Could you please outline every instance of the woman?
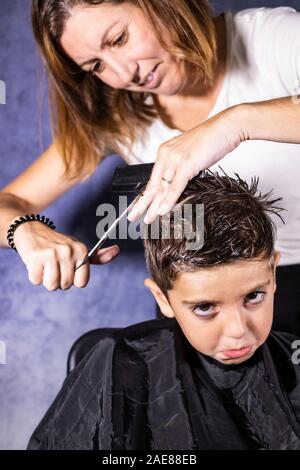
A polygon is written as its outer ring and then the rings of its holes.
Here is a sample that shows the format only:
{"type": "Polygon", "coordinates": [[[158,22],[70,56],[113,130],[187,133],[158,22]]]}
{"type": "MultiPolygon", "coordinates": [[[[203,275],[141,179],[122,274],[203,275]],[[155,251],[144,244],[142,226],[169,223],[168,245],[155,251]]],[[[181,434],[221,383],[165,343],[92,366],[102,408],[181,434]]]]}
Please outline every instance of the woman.
{"type": "MultiPolygon", "coordinates": [[[[297,212],[300,196],[297,180],[297,170],[300,148],[300,107],[296,96],[300,74],[300,14],[289,8],[246,10],[236,15],[228,13],[214,18],[206,0],[141,0],[129,1],[77,0],[33,0],[32,14],[34,34],[49,72],[54,133],[54,143],[35,163],[2,191],[0,202],[0,218],[1,246],[7,246],[6,231],[13,220],[25,214],[39,212],[71,187],[89,176],[109,151],[118,151],[129,163],[156,161],[147,190],[130,214],[130,220],[136,219],[148,208],[145,223],[169,211],[190,179],[201,170],[215,165],[221,158],[221,167],[229,173],[237,171],[242,177],[260,176],[262,190],[270,191],[274,187],[277,194],[284,197],[288,213],[285,227],[279,227],[277,248],[281,251],[284,276],[289,285],[289,297],[282,292],[285,304],[292,300],[288,310],[294,312],[294,318],[285,319],[283,311],[277,312],[278,326],[300,334],[298,282],[300,277],[300,222],[297,212]]],[[[27,267],[30,281],[35,284],[42,284],[50,290],[86,286],[89,276],[89,267],[86,263],[74,273],[74,266],[86,255],[87,248],[74,238],[60,234],[44,224],[32,222],[19,226],[13,235],[15,246],[27,267]]],[[[99,251],[93,262],[107,262],[119,252],[117,247],[99,251]]],[[[280,295],[280,273],[277,287],[280,295]]]]}

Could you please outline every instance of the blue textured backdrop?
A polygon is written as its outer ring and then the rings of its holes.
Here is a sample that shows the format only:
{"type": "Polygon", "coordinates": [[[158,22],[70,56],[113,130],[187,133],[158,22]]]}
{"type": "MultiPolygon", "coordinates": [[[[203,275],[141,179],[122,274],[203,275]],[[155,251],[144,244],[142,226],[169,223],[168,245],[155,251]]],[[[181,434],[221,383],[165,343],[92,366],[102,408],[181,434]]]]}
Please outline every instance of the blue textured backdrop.
{"type": "MultiPolygon", "coordinates": [[[[10,250],[0,250],[0,341],[5,341],[7,349],[7,365],[0,365],[0,449],[20,449],[25,448],[30,435],[56,394],[65,376],[66,359],[69,348],[76,338],[90,329],[107,326],[124,326],[155,317],[155,303],[142,284],[147,274],[140,242],[128,245],[121,243],[122,254],[109,265],[92,267],[91,281],[86,289],[50,293],[42,287],[34,287],[28,281],[26,269],[16,254],[10,250]]],[[[0,0],[0,79],[6,83],[7,90],[6,105],[0,105],[0,150],[1,154],[0,187],[4,186],[31,163],[50,143],[46,80],[42,73],[38,56],[34,44],[30,26],[30,0],[0,0]]],[[[55,221],[59,230],[79,237],[89,245],[93,242],[95,215],[95,209],[102,202],[114,201],[109,189],[112,172],[122,161],[116,156],[111,156],[102,163],[89,182],[74,189],[64,196],[46,211],[55,221]]],[[[300,0],[287,2],[273,1],[228,1],[214,1],[217,10],[233,9],[238,10],[249,7],[290,5],[300,9],[300,0]]]]}

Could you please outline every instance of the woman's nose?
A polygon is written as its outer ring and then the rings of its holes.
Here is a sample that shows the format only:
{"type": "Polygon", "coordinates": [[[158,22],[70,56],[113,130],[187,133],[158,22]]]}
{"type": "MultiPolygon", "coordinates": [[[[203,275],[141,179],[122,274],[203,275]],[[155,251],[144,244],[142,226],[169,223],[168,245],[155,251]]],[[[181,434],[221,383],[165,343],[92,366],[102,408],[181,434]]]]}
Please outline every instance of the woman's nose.
{"type": "Polygon", "coordinates": [[[111,57],[108,63],[108,65],[115,75],[117,76],[121,83],[121,86],[125,88],[133,84],[138,84],[140,80],[138,73],[138,65],[127,61],[125,57],[111,57]]]}

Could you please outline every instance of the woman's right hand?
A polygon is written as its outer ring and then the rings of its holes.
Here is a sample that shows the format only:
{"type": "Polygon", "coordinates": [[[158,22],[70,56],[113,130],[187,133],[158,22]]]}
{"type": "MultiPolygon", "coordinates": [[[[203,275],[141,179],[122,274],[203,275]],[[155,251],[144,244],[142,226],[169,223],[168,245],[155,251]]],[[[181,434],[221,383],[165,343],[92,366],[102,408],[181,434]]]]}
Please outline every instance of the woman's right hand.
{"type": "MultiPolygon", "coordinates": [[[[75,270],[76,265],[87,255],[88,251],[86,245],[71,236],[68,236],[58,232],[39,222],[28,222],[18,227],[15,232],[14,237],[14,241],[17,251],[27,268],[30,282],[35,285],[39,285],[43,284],[47,290],[52,291],[59,289],[66,290],[73,286],[80,288],[85,287],[88,283],[90,275],[89,263],[85,264],[76,271],[75,270]]],[[[119,247],[115,245],[97,251],[90,262],[93,264],[105,264],[109,262],[119,254],[119,247]]]]}

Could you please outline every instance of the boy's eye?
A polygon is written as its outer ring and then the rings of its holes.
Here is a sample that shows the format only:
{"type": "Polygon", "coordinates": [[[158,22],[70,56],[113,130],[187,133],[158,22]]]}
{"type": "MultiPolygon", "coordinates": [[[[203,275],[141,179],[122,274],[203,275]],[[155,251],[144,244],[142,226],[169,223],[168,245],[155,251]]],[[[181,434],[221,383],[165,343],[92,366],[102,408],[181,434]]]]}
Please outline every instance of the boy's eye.
{"type": "Polygon", "coordinates": [[[193,308],[193,312],[198,316],[204,317],[208,317],[212,316],[215,312],[214,309],[214,305],[206,303],[207,304],[203,303],[205,304],[200,304],[196,306],[193,308]]]}
{"type": "Polygon", "coordinates": [[[266,293],[261,291],[257,291],[251,293],[246,296],[246,303],[251,304],[251,305],[260,303],[264,298],[265,294],[266,293]]]}

